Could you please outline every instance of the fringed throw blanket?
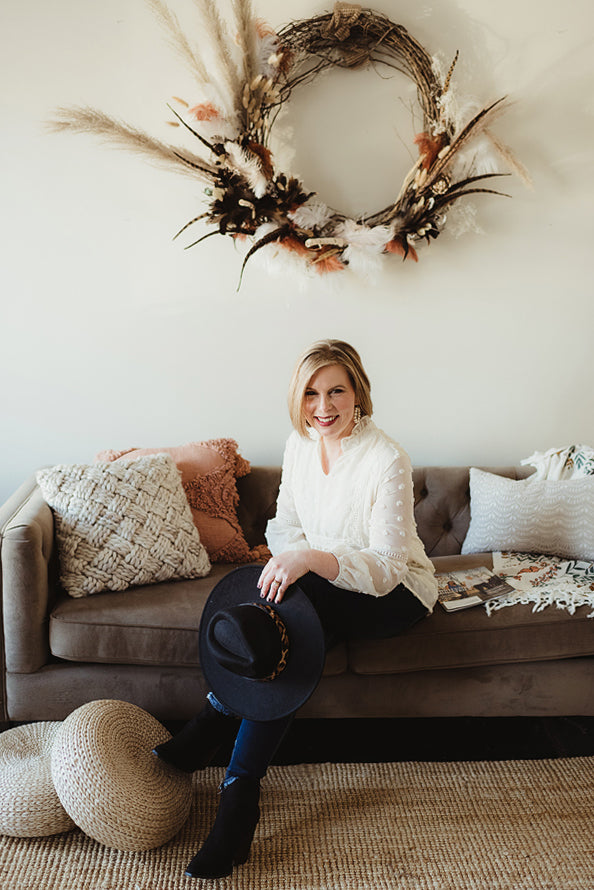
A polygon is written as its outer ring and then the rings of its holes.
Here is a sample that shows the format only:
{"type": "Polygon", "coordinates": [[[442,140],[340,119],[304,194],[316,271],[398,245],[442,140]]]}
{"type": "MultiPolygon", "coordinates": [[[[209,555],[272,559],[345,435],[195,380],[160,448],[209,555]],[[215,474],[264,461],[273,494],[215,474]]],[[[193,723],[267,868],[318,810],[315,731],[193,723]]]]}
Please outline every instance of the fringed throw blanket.
{"type": "MultiPolygon", "coordinates": [[[[515,588],[515,592],[485,604],[488,614],[505,607],[517,604],[533,605],[533,611],[540,612],[551,604],[572,614],[581,606],[590,606],[592,610],[586,617],[594,619],[594,562],[564,559],[559,557],[530,553],[495,552],[493,556],[494,572],[503,577],[515,588]]],[[[552,448],[545,452],[537,452],[520,462],[535,467],[535,472],[531,479],[560,480],[590,475],[594,475],[594,449],[586,445],[577,444],[559,448],[552,448]]]]}
{"type": "Polygon", "coordinates": [[[572,478],[594,474],[594,449],[586,445],[579,444],[558,448],[552,448],[545,452],[537,452],[521,461],[521,465],[529,465],[535,467],[535,473],[531,478],[535,480],[540,479],[551,479],[556,480],[572,478]]]}
{"type": "Polygon", "coordinates": [[[594,618],[594,563],[538,554],[503,552],[493,552],[493,570],[515,588],[514,592],[485,604],[488,614],[505,607],[518,604],[533,605],[533,612],[539,612],[552,604],[573,614],[580,606],[590,606],[591,610],[587,617],[594,618]]]}

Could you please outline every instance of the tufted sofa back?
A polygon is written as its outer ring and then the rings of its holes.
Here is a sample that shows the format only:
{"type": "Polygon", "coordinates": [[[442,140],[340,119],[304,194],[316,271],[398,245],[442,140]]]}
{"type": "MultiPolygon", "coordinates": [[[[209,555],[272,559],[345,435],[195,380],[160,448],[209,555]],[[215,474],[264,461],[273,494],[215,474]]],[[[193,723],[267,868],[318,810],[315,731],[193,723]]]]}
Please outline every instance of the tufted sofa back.
{"type": "MultiPolygon", "coordinates": [[[[430,557],[459,554],[470,523],[469,467],[418,467],[413,469],[415,515],[419,534],[430,557]]],[[[237,481],[240,498],[238,513],[240,521],[249,544],[253,546],[264,542],[264,534],[267,521],[275,515],[277,494],[280,481],[280,467],[252,467],[251,473],[237,481]]],[[[531,467],[480,467],[490,472],[513,479],[525,478],[533,472],[531,467]]]]}
{"type": "MultiPolygon", "coordinates": [[[[415,516],[419,534],[430,557],[459,554],[470,523],[470,506],[469,467],[421,467],[413,469],[413,476],[415,503],[415,516]]],[[[533,468],[523,467],[480,467],[488,472],[514,479],[525,478],[533,472],[533,468]]]]}

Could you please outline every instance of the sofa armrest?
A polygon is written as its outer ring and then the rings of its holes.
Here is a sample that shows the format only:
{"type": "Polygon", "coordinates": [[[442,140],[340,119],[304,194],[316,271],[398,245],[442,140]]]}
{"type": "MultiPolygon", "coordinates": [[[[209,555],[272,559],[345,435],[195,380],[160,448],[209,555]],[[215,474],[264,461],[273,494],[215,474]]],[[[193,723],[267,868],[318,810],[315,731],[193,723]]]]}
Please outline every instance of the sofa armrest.
{"type": "Polygon", "coordinates": [[[44,500],[32,475],[0,509],[0,577],[3,624],[3,670],[19,673],[29,673],[40,669],[49,660],[48,614],[52,592],[50,584],[50,561],[54,546],[54,525],[53,514],[44,500]]]}

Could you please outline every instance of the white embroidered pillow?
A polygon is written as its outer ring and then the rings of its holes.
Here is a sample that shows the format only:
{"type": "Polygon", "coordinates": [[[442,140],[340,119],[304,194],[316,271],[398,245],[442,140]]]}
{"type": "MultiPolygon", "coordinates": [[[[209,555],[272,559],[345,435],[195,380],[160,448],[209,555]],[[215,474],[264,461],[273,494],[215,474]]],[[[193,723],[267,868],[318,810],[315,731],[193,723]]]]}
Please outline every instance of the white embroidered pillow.
{"type": "Polygon", "coordinates": [[[569,558],[594,560],[594,476],[564,480],[534,480],[530,478],[516,481],[471,467],[470,472],[471,519],[469,529],[462,547],[462,554],[504,550],[545,553],[569,558]]]}
{"type": "Polygon", "coordinates": [[[57,466],[37,472],[37,480],[45,499],[54,512],[60,569],[60,580],[65,590],[75,598],[108,590],[124,590],[133,585],[149,584],[172,579],[202,577],[211,570],[208,555],[200,540],[181,482],[180,473],[170,455],[160,454],[127,461],[57,466]]]}

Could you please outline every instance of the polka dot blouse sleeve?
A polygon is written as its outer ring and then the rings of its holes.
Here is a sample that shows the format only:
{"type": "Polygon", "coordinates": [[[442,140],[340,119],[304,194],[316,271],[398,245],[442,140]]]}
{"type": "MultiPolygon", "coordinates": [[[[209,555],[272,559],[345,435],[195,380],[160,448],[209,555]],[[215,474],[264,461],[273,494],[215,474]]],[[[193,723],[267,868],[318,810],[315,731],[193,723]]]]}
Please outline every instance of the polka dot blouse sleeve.
{"type": "Polygon", "coordinates": [[[290,437],[287,443],[283,460],[282,477],[277,502],[276,517],[269,521],[266,528],[266,540],[271,552],[275,556],[288,550],[298,550],[310,548],[295,506],[295,502],[293,490],[294,452],[295,446],[294,437],[290,437]]]}
{"type": "Polygon", "coordinates": [[[341,587],[378,596],[387,594],[401,582],[407,571],[411,543],[416,536],[412,475],[412,470],[408,456],[401,450],[384,473],[379,483],[371,512],[369,527],[369,546],[360,550],[340,546],[333,551],[339,563],[340,571],[334,583],[341,587]]]}

